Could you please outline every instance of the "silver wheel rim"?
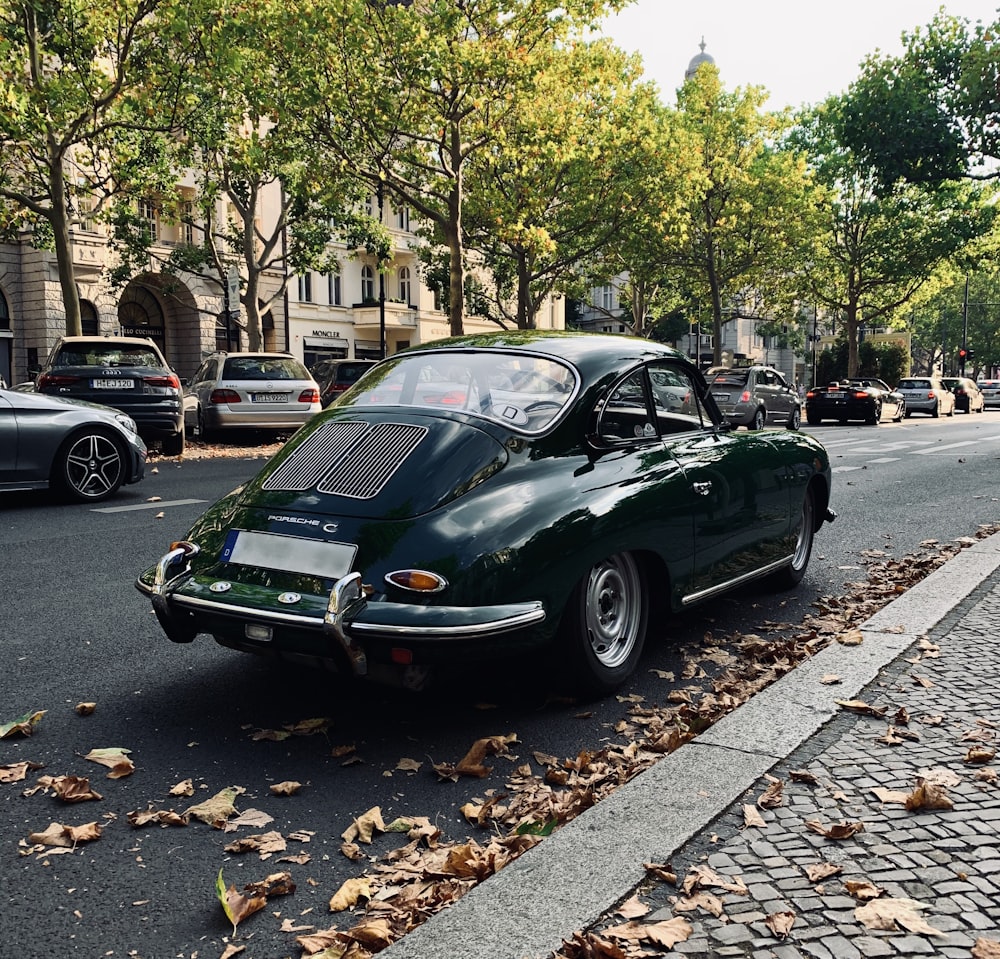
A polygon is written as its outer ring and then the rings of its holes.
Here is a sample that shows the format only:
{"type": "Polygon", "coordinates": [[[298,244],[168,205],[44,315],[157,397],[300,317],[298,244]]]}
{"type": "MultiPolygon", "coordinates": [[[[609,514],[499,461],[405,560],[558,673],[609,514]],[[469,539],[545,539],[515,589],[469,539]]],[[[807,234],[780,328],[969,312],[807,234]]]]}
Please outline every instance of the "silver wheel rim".
{"type": "Polygon", "coordinates": [[[585,594],[585,622],[591,648],[600,665],[609,669],[617,668],[628,659],[638,640],[643,618],[642,613],[641,581],[636,563],[629,554],[617,554],[592,568],[588,577],[585,594]]]}
{"type": "Polygon", "coordinates": [[[803,569],[807,564],[811,550],[812,532],[814,524],[814,511],[813,496],[807,491],[803,501],[800,524],[792,563],[793,568],[797,570],[803,569]]]}
{"type": "Polygon", "coordinates": [[[111,492],[119,484],[123,467],[122,458],[116,445],[105,436],[98,434],[89,434],[78,439],[70,448],[67,454],[65,468],[67,481],[71,488],[82,497],[96,498],[111,492]]]}

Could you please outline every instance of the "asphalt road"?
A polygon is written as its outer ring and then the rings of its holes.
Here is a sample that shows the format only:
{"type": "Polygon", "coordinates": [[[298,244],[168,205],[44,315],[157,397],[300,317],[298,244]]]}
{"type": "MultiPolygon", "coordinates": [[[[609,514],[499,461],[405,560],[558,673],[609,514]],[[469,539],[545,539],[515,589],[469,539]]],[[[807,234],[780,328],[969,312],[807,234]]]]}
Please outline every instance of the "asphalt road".
{"type": "MultiPolygon", "coordinates": [[[[256,472],[260,459],[161,460],[143,482],[98,509],[57,504],[41,494],[9,497],[0,502],[0,632],[5,647],[0,685],[0,724],[37,710],[46,710],[32,737],[0,740],[0,765],[29,761],[44,765],[21,782],[0,784],[0,872],[3,910],[0,959],[27,959],[50,955],[152,959],[220,957],[233,931],[214,893],[217,874],[238,887],[285,868],[291,872],[298,889],[238,927],[244,959],[299,956],[294,932],[281,932],[282,921],[323,929],[354,921],[328,913],[328,901],[344,880],[362,874],[366,863],[349,861],[340,853],[341,835],[355,817],[378,805],[386,822],[399,815],[428,816],[450,840],[483,835],[458,812],[463,803],[502,788],[515,763],[499,756],[488,779],[439,782],[431,763],[457,762],[480,736],[516,734],[516,762],[530,761],[533,751],[567,758],[607,743],[633,695],[661,703],[673,685],[661,673],[680,669],[705,636],[757,632],[769,621],[798,622],[821,599],[864,577],[865,549],[904,557],[929,538],[946,542],[998,521],[997,465],[1000,458],[1000,411],[936,421],[916,418],[897,425],[810,428],[828,445],[836,471],[833,504],[840,518],[820,533],[807,577],[796,591],[778,595],[750,589],[670,622],[669,634],[650,644],[643,668],[619,697],[583,704],[567,700],[535,661],[523,660],[445,678],[431,695],[417,696],[365,685],[351,685],[316,671],[278,667],[216,646],[204,636],[188,647],[167,643],[132,580],[213,500],[256,472]],[[241,787],[236,808],[263,810],[274,822],[227,833],[196,821],[185,827],[130,827],[126,815],[152,807],[182,810],[231,786],[241,787]],[[295,865],[224,850],[235,838],[270,830],[309,836],[309,842],[289,841],[288,854],[308,853],[309,863],[295,865]],[[94,821],[103,825],[102,837],[65,854],[29,852],[28,836],[55,823],[78,825],[94,821]],[[87,777],[102,799],[68,805],[41,791],[24,796],[40,775],[87,777]],[[105,779],[106,769],[83,758],[92,748],[128,748],[136,772],[122,779],[105,779]],[[327,720],[325,731],[276,741],[254,735],[319,718],[327,720]],[[304,784],[295,796],[273,797],[268,786],[287,780],[304,784]],[[172,797],[169,789],[189,778],[194,797],[172,797]],[[95,702],[94,714],[82,718],[73,709],[80,702],[95,702]],[[415,772],[398,768],[405,758],[419,765],[415,772]]],[[[380,837],[366,852],[379,857],[402,842],[397,837],[380,837]]]]}

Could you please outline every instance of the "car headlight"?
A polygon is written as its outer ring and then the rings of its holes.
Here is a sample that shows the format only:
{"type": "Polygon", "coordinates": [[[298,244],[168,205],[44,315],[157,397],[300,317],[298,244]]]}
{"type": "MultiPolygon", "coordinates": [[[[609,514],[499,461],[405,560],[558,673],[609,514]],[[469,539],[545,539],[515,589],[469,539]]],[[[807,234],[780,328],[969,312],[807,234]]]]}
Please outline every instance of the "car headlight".
{"type": "Polygon", "coordinates": [[[133,419],[125,413],[116,413],[115,418],[120,425],[128,432],[133,435],[137,433],[137,428],[133,419]]]}

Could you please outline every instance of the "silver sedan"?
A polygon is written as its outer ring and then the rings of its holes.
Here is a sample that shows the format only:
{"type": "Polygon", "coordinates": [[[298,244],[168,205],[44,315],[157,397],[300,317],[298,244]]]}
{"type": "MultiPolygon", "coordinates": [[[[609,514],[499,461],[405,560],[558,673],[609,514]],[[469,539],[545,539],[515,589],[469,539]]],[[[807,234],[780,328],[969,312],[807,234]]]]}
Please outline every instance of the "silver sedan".
{"type": "Polygon", "coordinates": [[[0,491],[28,490],[52,488],[71,499],[87,502],[103,500],[117,492],[122,485],[139,482],[144,474],[147,451],[131,417],[115,409],[85,402],[30,392],[0,389],[0,491]]]}

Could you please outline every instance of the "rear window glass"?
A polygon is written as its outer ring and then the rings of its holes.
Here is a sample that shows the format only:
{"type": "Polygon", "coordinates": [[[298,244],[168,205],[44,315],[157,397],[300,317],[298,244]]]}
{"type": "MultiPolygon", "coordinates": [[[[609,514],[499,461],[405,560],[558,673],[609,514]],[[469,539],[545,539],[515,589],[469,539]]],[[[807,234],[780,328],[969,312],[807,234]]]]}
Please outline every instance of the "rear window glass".
{"type": "Polygon", "coordinates": [[[422,354],[409,354],[381,364],[373,375],[351,388],[337,403],[338,407],[362,407],[372,405],[414,407],[460,410],[528,432],[538,432],[548,427],[576,394],[578,379],[575,370],[567,364],[552,358],[530,354],[440,350],[422,354]]]}
{"type": "Polygon", "coordinates": [[[311,379],[304,366],[292,357],[271,357],[231,356],[225,360],[222,377],[231,380],[264,380],[268,379],[287,380],[311,379]]]}
{"type": "Polygon", "coordinates": [[[746,384],[749,371],[734,370],[729,372],[721,373],[716,374],[710,381],[711,387],[740,387],[746,384]]]}
{"type": "Polygon", "coordinates": [[[122,366],[154,368],[164,368],[164,364],[155,350],[141,345],[96,344],[78,344],[68,345],[60,349],[53,365],[58,367],[83,366],[116,367],[122,366]]]}
{"type": "Polygon", "coordinates": [[[898,389],[929,389],[932,385],[930,381],[925,379],[904,379],[899,382],[898,389]]]}

